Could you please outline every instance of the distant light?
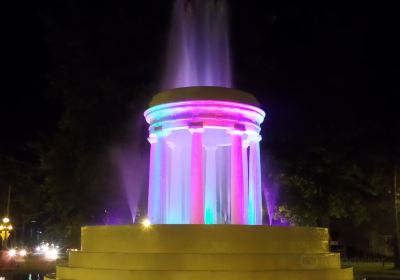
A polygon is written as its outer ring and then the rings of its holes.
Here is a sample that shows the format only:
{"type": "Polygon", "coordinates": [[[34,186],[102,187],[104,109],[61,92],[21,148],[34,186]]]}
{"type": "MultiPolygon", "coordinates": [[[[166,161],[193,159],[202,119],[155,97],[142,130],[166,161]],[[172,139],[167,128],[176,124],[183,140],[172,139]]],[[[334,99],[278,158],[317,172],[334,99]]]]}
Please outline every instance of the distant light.
{"type": "Polygon", "coordinates": [[[11,220],[7,217],[5,217],[2,219],[3,223],[9,223],[10,221],[11,220]]]}
{"type": "Polygon", "coordinates": [[[145,218],[142,222],[142,225],[147,228],[151,226],[151,224],[150,220],[146,218],[146,220],[145,218]]]}
{"type": "Polygon", "coordinates": [[[8,230],[12,230],[13,229],[12,225],[9,225],[8,228],[8,230]]]}
{"type": "Polygon", "coordinates": [[[80,251],[78,249],[74,248],[70,248],[66,250],[68,251],[66,252],[75,252],[80,251]]]}
{"type": "Polygon", "coordinates": [[[21,257],[25,257],[27,255],[27,251],[25,249],[21,249],[19,252],[19,254],[21,257]]]}
{"type": "Polygon", "coordinates": [[[42,255],[45,259],[53,261],[54,260],[58,259],[59,255],[59,245],[53,243],[43,242],[35,248],[36,252],[36,253],[42,255]]]}
{"type": "Polygon", "coordinates": [[[17,252],[15,249],[11,249],[8,251],[8,255],[11,257],[12,257],[16,256],[17,252]]]}
{"type": "Polygon", "coordinates": [[[58,250],[56,248],[52,248],[45,251],[45,257],[50,260],[56,260],[58,257],[58,250]]]}

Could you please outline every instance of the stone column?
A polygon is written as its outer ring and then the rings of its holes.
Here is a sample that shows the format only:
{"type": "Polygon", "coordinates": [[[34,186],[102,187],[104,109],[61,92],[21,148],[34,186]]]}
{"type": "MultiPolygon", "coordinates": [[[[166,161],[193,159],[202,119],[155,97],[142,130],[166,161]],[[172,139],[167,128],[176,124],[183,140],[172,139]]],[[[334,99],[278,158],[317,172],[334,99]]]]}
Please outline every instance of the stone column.
{"type": "Polygon", "coordinates": [[[168,195],[168,209],[167,224],[183,224],[183,192],[182,185],[183,169],[179,167],[182,161],[181,156],[181,149],[173,143],[168,143],[170,151],[170,160],[169,162],[170,166],[169,171],[170,173],[168,195]]]}
{"type": "Polygon", "coordinates": [[[190,224],[204,224],[204,194],[203,161],[203,128],[190,128],[190,132],[192,133],[191,158],[191,182],[190,205],[190,224]]]}
{"type": "Polygon", "coordinates": [[[242,137],[243,131],[233,130],[231,133],[232,137],[231,156],[231,224],[245,224],[244,213],[244,191],[243,168],[243,158],[242,137]]]}
{"type": "Polygon", "coordinates": [[[166,164],[165,160],[166,152],[166,145],[165,136],[160,133],[158,134],[151,134],[148,140],[151,144],[150,155],[149,177],[148,204],[148,218],[151,222],[155,224],[164,223],[165,221],[164,217],[165,213],[166,185],[166,164]]]}
{"type": "Polygon", "coordinates": [[[206,159],[205,188],[205,224],[217,224],[217,214],[216,216],[217,210],[216,208],[217,204],[217,200],[216,195],[217,197],[216,182],[216,151],[217,147],[207,147],[206,159]]]}
{"type": "Polygon", "coordinates": [[[243,188],[244,216],[244,224],[248,224],[249,222],[249,193],[249,178],[248,157],[248,152],[249,142],[250,141],[246,140],[242,143],[243,156],[242,154],[243,164],[243,188]]]}
{"type": "Polygon", "coordinates": [[[260,225],[262,224],[262,192],[261,171],[260,152],[259,143],[261,139],[261,135],[257,135],[250,139],[250,148],[249,171],[249,224],[260,225]]]}

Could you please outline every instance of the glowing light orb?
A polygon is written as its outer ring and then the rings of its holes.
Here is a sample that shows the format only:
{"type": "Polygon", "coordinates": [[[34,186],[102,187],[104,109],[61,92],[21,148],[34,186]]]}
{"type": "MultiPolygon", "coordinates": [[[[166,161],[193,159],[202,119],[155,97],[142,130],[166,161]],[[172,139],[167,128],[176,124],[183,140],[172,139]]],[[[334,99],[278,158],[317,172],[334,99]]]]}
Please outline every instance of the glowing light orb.
{"type": "Polygon", "coordinates": [[[25,249],[21,249],[19,252],[19,254],[21,257],[25,257],[27,255],[27,251],[25,249]]]}
{"type": "Polygon", "coordinates": [[[17,251],[15,249],[11,249],[8,251],[8,255],[11,257],[13,257],[17,255],[17,251]]]}
{"type": "Polygon", "coordinates": [[[149,219],[145,219],[142,221],[142,225],[146,228],[150,227],[151,225],[151,223],[149,219]]]}
{"type": "Polygon", "coordinates": [[[44,254],[46,259],[51,260],[56,260],[58,257],[58,253],[59,255],[58,249],[54,248],[48,248],[50,249],[46,250],[44,254]]]}

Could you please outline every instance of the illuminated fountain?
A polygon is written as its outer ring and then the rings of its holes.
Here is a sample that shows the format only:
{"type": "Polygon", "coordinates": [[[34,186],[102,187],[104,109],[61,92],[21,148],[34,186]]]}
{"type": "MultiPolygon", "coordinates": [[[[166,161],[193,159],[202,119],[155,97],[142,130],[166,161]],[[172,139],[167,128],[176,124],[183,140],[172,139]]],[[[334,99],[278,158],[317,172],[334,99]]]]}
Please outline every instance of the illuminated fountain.
{"type": "Polygon", "coordinates": [[[260,138],[260,125],[265,115],[252,95],[233,89],[214,87],[189,87],[162,92],[154,97],[145,115],[150,127],[149,141],[151,145],[149,194],[148,205],[148,217],[152,223],[163,224],[262,224],[261,170],[259,144],[260,138]]]}
{"type": "Polygon", "coordinates": [[[205,0],[177,0],[175,8],[176,17],[173,26],[174,37],[170,46],[170,57],[176,59],[177,64],[170,63],[166,88],[175,88],[156,94],[144,116],[149,124],[150,159],[148,203],[148,220],[141,225],[101,226],[83,227],[81,233],[81,251],[70,253],[68,266],[57,266],[57,279],[138,280],[160,279],[179,280],[245,280],[249,279],[260,280],[353,280],[352,268],[342,269],[339,254],[329,252],[329,230],[322,228],[290,227],[271,227],[262,225],[262,208],[260,152],[260,126],[265,116],[256,99],[250,94],[230,88],[230,70],[224,21],[226,17],[225,1],[205,0]],[[217,68],[218,72],[210,71],[217,68]]]}

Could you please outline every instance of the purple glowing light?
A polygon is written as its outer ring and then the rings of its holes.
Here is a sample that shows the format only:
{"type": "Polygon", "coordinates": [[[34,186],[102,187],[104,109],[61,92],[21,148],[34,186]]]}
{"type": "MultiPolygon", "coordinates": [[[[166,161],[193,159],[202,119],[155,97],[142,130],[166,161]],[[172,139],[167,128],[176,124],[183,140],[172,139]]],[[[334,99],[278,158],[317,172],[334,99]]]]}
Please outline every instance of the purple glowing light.
{"type": "Polygon", "coordinates": [[[290,226],[290,222],[279,216],[279,206],[278,202],[279,188],[278,183],[271,179],[271,180],[266,179],[266,175],[264,178],[263,176],[263,183],[262,192],[263,198],[267,212],[268,212],[268,221],[270,226],[290,226]]]}
{"type": "Polygon", "coordinates": [[[153,100],[150,107],[145,113],[146,120],[149,124],[149,141],[151,145],[150,160],[148,206],[148,215],[151,223],[182,224],[220,224],[224,223],[243,224],[262,224],[262,196],[260,151],[259,146],[261,125],[265,116],[254,97],[248,94],[231,89],[232,84],[227,22],[227,0],[175,0],[167,61],[164,77],[163,89],[176,89],[160,93],[153,100]]]}
{"type": "Polygon", "coordinates": [[[228,40],[228,31],[227,22],[228,16],[226,0],[209,1],[205,0],[177,0],[174,6],[167,60],[167,65],[164,76],[163,89],[194,86],[217,86],[232,87],[231,76],[230,54],[228,40]]]}
{"type": "MultiPolygon", "coordinates": [[[[135,145],[129,145],[111,151],[111,156],[120,173],[120,184],[122,185],[125,192],[131,215],[132,222],[135,223],[137,218],[140,214],[141,202],[145,196],[147,184],[147,166],[143,163],[147,162],[148,156],[135,145]]],[[[110,221],[111,224],[115,222],[110,221]]]]}

